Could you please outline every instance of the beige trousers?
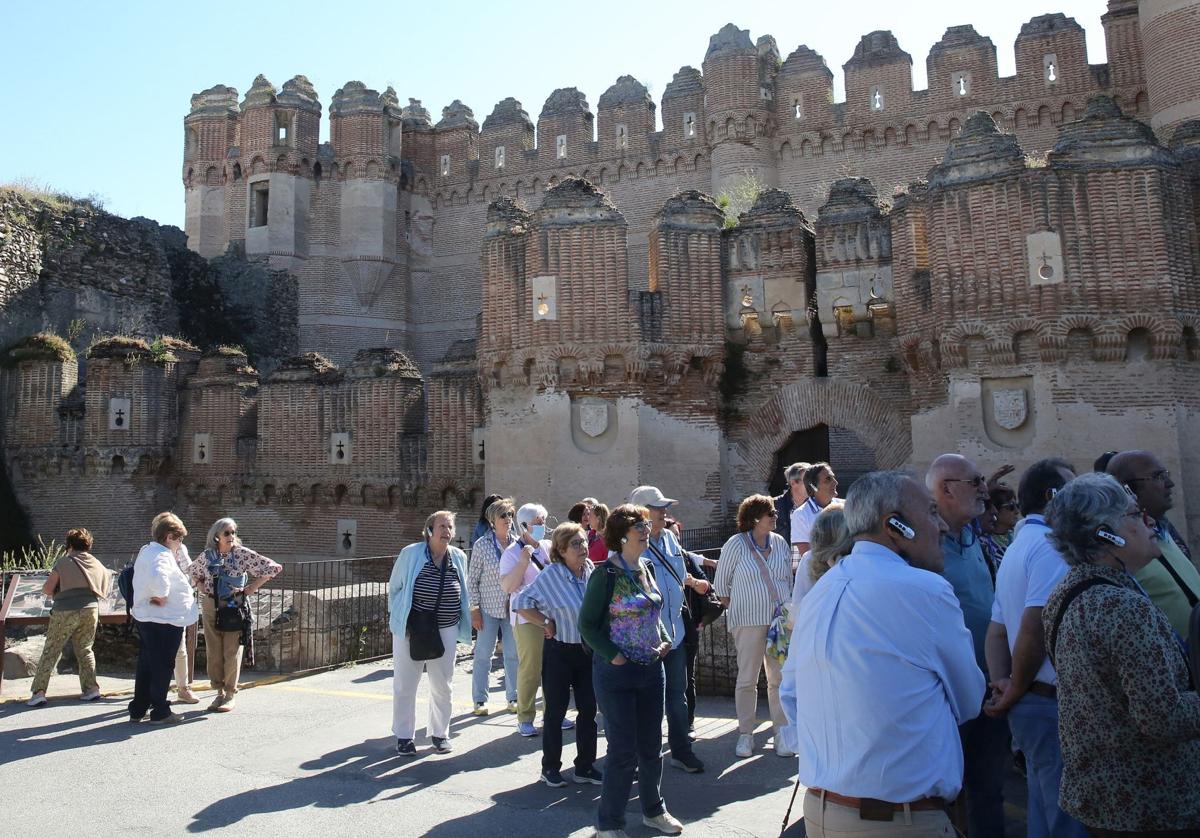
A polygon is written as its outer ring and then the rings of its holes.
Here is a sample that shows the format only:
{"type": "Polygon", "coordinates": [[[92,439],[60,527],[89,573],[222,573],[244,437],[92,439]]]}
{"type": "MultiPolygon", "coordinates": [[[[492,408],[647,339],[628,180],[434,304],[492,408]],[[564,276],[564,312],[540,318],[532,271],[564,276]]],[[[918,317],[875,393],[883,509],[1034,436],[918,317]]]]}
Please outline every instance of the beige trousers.
{"type": "Polygon", "coordinates": [[[752,734],[756,726],[758,689],[759,678],[765,663],[767,675],[769,709],[776,736],[787,723],[780,701],[779,692],[782,678],[781,665],[773,658],[765,655],[768,626],[744,626],[733,629],[737,663],[737,676],[735,688],[735,705],[740,734],[752,734]]]}
{"type": "Polygon", "coordinates": [[[517,702],[518,710],[517,717],[519,722],[533,722],[536,714],[536,699],[541,680],[542,659],[545,633],[543,628],[532,623],[521,623],[514,626],[514,631],[518,653],[517,702]]]}
{"type": "Polygon", "coordinates": [[[809,838],[837,838],[841,836],[909,836],[913,838],[929,836],[954,836],[955,832],[947,815],[939,811],[896,811],[891,822],[866,820],[861,819],[857,809],[822,800],[818,794],[810,792],[805,794],[803,811],[806,834],[809,838]]]}
{"type": "Polygon", "coordinates": [[[212,596],[201,594],[204,632],[206,647],[207,671],[213,689],[230,696],[237,694],[242,654],[242,647],[240,643],[240,631],[218,631],[215,627],[215,604],[212,596]]]}

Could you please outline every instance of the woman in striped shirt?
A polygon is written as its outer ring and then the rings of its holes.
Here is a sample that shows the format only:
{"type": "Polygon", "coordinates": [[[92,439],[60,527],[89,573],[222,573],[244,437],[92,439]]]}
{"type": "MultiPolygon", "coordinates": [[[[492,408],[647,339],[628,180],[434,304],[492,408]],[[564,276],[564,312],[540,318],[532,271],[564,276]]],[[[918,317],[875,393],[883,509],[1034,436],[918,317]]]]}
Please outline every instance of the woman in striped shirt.
{"type": "Polygon", "coordinates": [[[767,633],[777,607],[788,601],[791,584],[790,547],[781,536],[773,531],[777,515],[772,498],[764,495],[751,495],[741,502],[737,515],[738,533],[729,539],[722,548],[716,572],[715,587],[718,595],[727,606],[727,627],[734,637],[738,670],[735,689],[735,706],[738,718],[739,734],[734,755],[743,758],[752,756],[757,712],[757,685],[765,661],[767,671],[768,699],[775,735],[775,753],[782,757],[794,756],[779,739],[779,733],[787,723],[780,702],[781,664],[773,657],[766,655],[767,633]]]}
{"type": "Polygon", "coordinates": [[[517,711],[517,689],[518,655],[513,626],[509,619],[509,596],[502,588],[499,570],[501,556],[512,540],[512,524],[515,513],[513,500],[501,497],[487,507],[485,515],[490,527],[473,543],[468,572],[468,591],[471,604],[471,623],[476,632],[474,652],[472,690],[476,716],[487,716],[488,680],[498,632],[501,637],[504,667],[504,680],[509,712],[517,711]]]}
{"type": "Polygon", "coordinates": [[[466,583],[466,558],[462,551],[450,545],[455,533],[455,512],[437,511],[427,518],[423,541],[405,547],[396,559],[389,582],[388,600],[393,641],[393,733],[397,740],[397,752],[403,756],[415,756],[416,692],[423,672],[428,672],[431,696],[427,729],[436,753],[450,752],[449,731],[452,707],[452,681],[457,641],[470,642],[469,600],[466,583]],[[410,653],[409,618],[413,612],[434,613],[444,650],[440,657],[429,660],[414,660],[410,653]]]}
{"type": "Polygon", "coordinates": [[[524,619],[543,628],[545,637],[542,666],[542,690],[545,703],[542,768],[541,780],[551,787],[566,786],[561,774],[562,724],[573,691],[577,710],[576,725],[577,754],[574,765],[574,782],[581,784],[601,785],[603,776],[593,768],[597,750],[596,702],[592,678],[592,661],[589,652],[584,648],[578,626],[578,616],[593,565],[587,558],[588,547],[585,532],[579,524],[563,523],[554,530],[551,542],[550,563],[531,584],[513,598],[513,606],[524,619]]]}

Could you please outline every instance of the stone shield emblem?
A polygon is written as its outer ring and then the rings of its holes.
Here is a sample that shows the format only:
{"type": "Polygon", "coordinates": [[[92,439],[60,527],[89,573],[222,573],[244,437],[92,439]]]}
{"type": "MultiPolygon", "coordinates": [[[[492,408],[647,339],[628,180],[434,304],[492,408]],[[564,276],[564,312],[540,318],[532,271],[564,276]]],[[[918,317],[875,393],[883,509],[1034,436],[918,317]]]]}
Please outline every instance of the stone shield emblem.
{"type": "Polygon", "coordinates": [[[999,389],[992,392],[992,402],[993,414],[997,425],[1006,430],[1014,430],[1022,426],[1026,420],[1028,415],[1027,392],[1023,389],[999,389]]]}
{"type": "Polygon", "coordinates": [[[597,437],[604,433],[608,426],[608,407],[605,403],[581,404],[579,410],[580,429],[590,437],[597,437]]]}

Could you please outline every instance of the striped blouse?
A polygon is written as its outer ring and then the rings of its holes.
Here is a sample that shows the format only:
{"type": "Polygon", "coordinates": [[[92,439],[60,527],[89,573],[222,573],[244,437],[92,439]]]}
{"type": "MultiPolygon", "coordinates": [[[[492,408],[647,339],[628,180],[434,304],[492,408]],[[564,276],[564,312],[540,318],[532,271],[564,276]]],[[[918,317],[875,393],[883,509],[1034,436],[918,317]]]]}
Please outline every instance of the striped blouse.
{"type": "Polygon", "coordinates": [[[525,588],[513,597],[512,609],[535,609],[555,621],[555,639],[563,643],[580,644],[582,640],[578,625],[578,617],[589,578],[594,569],[592,562],[585,559],[582,576],[578,577],[562,562],[553,562],[525,588]]]}
{"type": "Polygon", "coordinates": [[[461,599],[462,594],[458,575],[449,560],[449,555],[444,557],[443,566],[439,567],[433,563],[427,548],[426,560],[413,583],[412,609],[420,611],[432,612],[437,605],[437,623],[439,628],[446,628],[457,625],[460,619],[462,606],[461,599]],[[445,580],[439,604],[438,595],[444,569],[445,580]]]}
{"type": "Polygon", "coordinates": [[[730,602],[727,614],[727,625],[730,630],[748,626],[768,626],[772,622],[775,606],[788,601],[792,585],[790,547],[778,533],[768,533],[770,553],[766,561],[775,591],[768,589],[763,579],[756,556],[762,557],[753,551],[749,533],[739,533],[730,538],[722,548],[716,571],[714,586],[719,597],[729,597],[730,602]]]}
{"type": "Polygon", "coordinates": [[[484,614],[497,619],[508,619],[509,597],[501,588],[499,566],[503,551],[511,541],[501,546],[494,531],[489,529],[485,534],[474,542],[470,556],[467,582],[469,599],[473,607],[479,607],[484,614]]]}

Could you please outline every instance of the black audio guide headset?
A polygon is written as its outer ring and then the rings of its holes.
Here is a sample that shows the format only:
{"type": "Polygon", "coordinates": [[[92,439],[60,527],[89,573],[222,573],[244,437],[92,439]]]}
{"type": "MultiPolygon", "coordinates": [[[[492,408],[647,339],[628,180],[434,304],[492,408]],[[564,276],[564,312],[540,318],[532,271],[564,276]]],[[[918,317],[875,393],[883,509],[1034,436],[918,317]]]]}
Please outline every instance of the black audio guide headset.
{"type": "Polygon", "coordinates": [[[906,540],[914,540],[916,537],[916,532],[896,514],[888,518],[886,522],[887,526],[898,533],[906,540]]]}

